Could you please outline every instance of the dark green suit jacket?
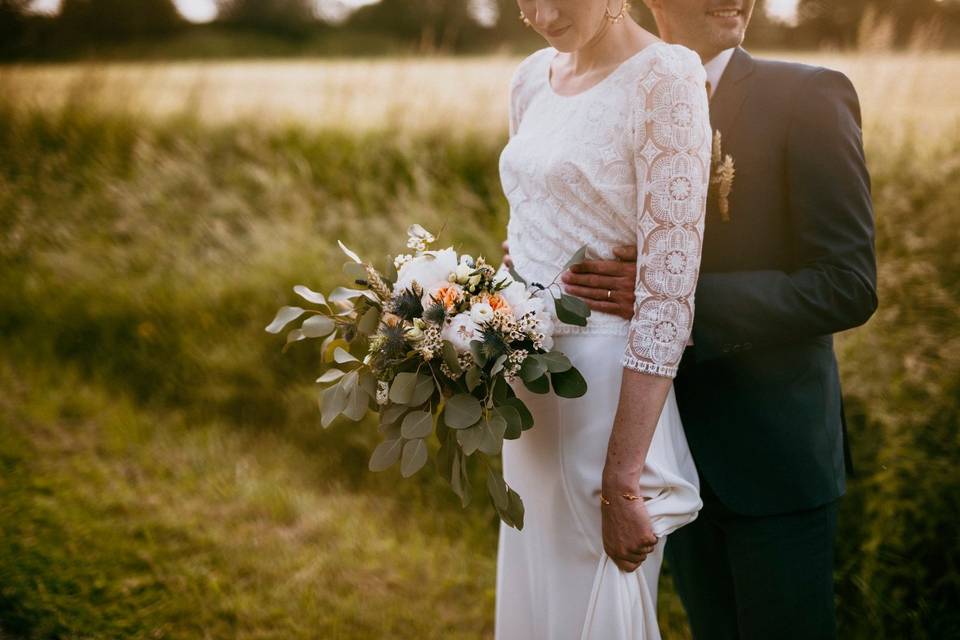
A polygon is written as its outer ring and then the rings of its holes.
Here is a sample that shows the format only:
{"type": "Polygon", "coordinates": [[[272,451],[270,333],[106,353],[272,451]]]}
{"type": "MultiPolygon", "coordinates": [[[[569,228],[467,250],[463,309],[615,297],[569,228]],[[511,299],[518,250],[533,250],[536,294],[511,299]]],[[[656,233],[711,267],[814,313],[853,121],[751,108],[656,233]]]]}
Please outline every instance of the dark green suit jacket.
{"type": "Polygon", "coordinates": [[[817,67],[756,59],[740,48],[734,54],[711,101],[711,124],[723,134],[723,153],[733,156],[737,173],[731,195],[729,221],[722,220],[714,193],[707,212],[701,274],[695,297],[694,345],[686,351],[674,384],[685,429],[699,472],[729,509],[745,515],[770,515],[818,507],[845,493],[845,434],[840,384],[832,334],[865,323],[877,307],[874,229],[869,177],[865,164],[858,97],[850,81],[841,73],[817,67]]]}

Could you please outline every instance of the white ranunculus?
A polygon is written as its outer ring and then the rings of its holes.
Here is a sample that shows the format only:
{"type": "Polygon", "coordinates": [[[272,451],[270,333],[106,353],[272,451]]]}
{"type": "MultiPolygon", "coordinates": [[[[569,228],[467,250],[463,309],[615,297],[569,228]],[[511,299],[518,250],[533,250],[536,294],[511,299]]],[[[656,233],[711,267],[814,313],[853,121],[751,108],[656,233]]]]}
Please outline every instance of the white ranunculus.
{"type": "Polygon", "coordinates": [[[516,281],[511,280],[509,285],[499,292],[513,311],[515,317],[519,319],[526,311],[530,295],[524,285],[516,281]]]}
{"type": "Polygon", "coordinates": [[[456,282],[463,284],[467,283],[470,277],[470,275],[474,270],[473,268],[463,262],[456,266],[455,275],[456,282]]]}
{"type": "Polygon", "coordinates": [[[428,290],[441,283],[447,283],[449,275],[457,269],[457,255],[452,248],[442,250],[425,252],[402,265],[398,273],[398,279],[394,288],[397,291],[410,288],[414,281],[418,282],[424,290],[428,290]]]}
{"type": "Polygon", "coordinates": [[[482,335],[479,329],[468,313],[460,313],[447,322],[441,332],[441,338],[452,343],[457,352],[462,353],[469,352],[471,340],[480,340],[482,335]]]}
{"type": "Polygon", "coordinates": [[[473,305],[470,310],[470,318],[478,325],[492,320],[494,315],[493,309],[489,303],[485,302],[480,302],[473,305]]]}

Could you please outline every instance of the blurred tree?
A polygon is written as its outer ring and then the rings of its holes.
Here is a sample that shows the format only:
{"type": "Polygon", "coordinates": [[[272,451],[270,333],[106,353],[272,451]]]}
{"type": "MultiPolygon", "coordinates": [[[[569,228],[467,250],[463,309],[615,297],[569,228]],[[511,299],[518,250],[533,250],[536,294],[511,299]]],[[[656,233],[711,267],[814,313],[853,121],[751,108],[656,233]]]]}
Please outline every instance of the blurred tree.
{"type": "Polygon", "coordinates": [[[273,32],[281,35],[296,36],[305,36],[318,25],[318,17],[313,0],[217,0],[218,14],[218,21],[230,25],[261,31],[273,32]]]}
{"type": "Polygon", "coordinates": [[[954,0],[846,0],[839,2],[832,0],[800,0],[798,11],[799,24],[798,29],[805,39],[813,44],[825,44],[849,48],[870,35],[863,32],[873,25],[880,29],[886,24],[890,25],[893,44],[903,45],[909,42],[915,31],[929,29],[934,24],[954,23],[958,18],[958,3],[954,0]]]}
{"type": "Polygon", "coordinates": [[[358,9],[346,23],[345,27],[365,31],[387,32],[410,43],[414,43],[420,52],[453,51],[461,48],[472,39],[478,37],[482,31],[489,30],[478,23],[467,0],[382,0],[381,2],[358,9]]]}
{"type": "Polygon", "coordinates": [[[16,47],[23,37],[25,25],[25,13],[29,0],[0,0],[0,52],[5,52],[16,47]]]}
{"type": "Polygon", "coordinates": [[[127,0],[63,0],[58,22],[62,30],[68,38],[85,41],[114,40],[127,39],[168,33],[184,26],[184,20],[171,0],[138,0],[134,3],[127,0]]]}

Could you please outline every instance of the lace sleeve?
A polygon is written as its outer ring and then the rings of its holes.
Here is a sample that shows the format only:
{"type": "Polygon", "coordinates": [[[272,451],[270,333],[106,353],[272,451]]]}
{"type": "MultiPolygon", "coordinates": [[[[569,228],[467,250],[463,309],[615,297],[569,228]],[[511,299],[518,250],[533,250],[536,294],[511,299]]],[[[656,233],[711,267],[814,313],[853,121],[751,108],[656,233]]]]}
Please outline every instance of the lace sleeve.
{"type": "Polygon", "coordinates": [[[696,54],[671,48],[669,55],[657,56],[648,74],[638,86],[633,114],[636,174],[638,183],[637,224],[637,245],[639,249],[635,310],[622,363],[624,367],[644,373],[673,378],[692,330],[695,292],[700,264],[711,155],[711,134],[705,72],[696,54]]]}

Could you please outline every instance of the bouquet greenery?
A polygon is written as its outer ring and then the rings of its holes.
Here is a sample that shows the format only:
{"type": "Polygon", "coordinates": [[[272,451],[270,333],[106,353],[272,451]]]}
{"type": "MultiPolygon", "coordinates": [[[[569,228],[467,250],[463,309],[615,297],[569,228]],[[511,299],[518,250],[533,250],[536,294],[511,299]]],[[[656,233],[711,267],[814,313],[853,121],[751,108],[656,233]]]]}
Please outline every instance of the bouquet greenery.
{"type": "MultiPolygon", "coordinates": [[[[557,283],[528,285],[513,269],[497,271],[483,259],[459,254],[452,249],[427,250],[436,239],[418,224],[409,228],[407,248],[414,252],[389,259],[381,272],[339,243],[349,260],[343,270],[357,288],[339,287],[326,296],[299,284],[293,291],[318,308],[282,307],[265,331],[275,333],[307,314],[300,326],[289,331],[284,351],[293,343],[306,339],[322,339],[323,360],[333,365],[316,380],[326,386],[320,397],[321,423],[325,428],[341,415],[358,422],[370,411],[377,412],[383,441],[374,449],[368,468],[380,472],[399,462],[402,476],[410,477],[428,462],[428,438],[434,433],[440,445],[435,457],[436,466],[466,507],[470,500],[469,463],[472,458],[483,458],[487,471],[487,489],[499,517],[507,524],[522,530],[524,509],[520,496],[505,483],[502,473],[488,458],[500,455],[503,439],[515,439],[534,425],[533,416],[511,386],[520,381],[533,393],[575,398],[586,394],[587,384],[565,355],[552,349],[554,321],[544,297],[552,297],[557,320],[583,326],[591,311],[581,300],[561,292],[557,283]]],[[[584,259],[585,247],[569,260],[564,270],[584,259]]]]}

